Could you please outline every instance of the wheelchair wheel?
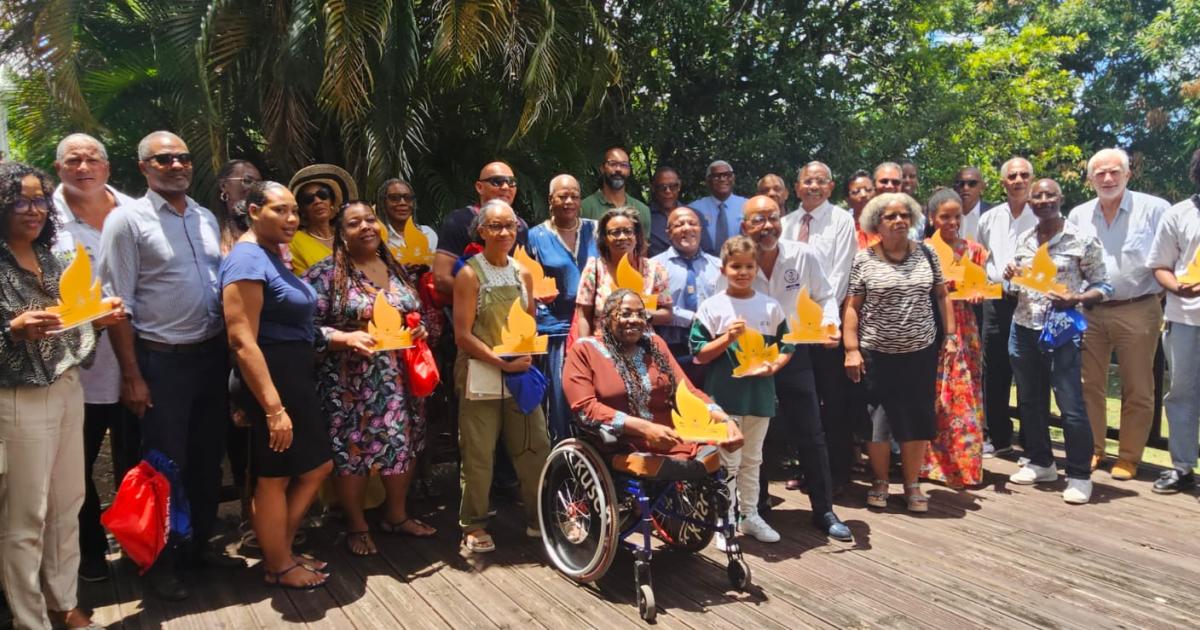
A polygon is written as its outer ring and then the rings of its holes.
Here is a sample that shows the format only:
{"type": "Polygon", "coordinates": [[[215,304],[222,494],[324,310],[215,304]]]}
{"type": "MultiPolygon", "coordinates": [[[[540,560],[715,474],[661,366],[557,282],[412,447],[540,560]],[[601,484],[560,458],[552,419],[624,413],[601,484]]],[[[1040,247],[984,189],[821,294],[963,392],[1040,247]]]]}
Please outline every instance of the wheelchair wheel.
{"type": "Polygon", "coordinates": [[[598,453],[589,445],[573,438],[560,443],[549,455],[543,469],[539,486],[538,513],[543,543],[550,560],[558,570],[577,582],[588,583],[597,580],[607,572],[619,547],[616,496],[612,478],[598,453]]]}
{"type": "Polygon", "coordinates": [[[689,552],[695,552],[707,547],[713,539],[717,525],[718,511],[699,482],[669,482],[674,485],[674,489],[668,491],[651,515],[656,532],[671,548],[689,552]],[[702,525],[686,520],[680,516],[707,524],[702,525]]]}
{"type": "Polygon", "coordinates": [[[742,558],[732,558],[727,567],[727,575],[733,588],[739,591],[747,591],[751,583],[752,575],[749,567],[742,558]]]}
{"type": "Polygon", "coordinates": [[[657,611],[654,594],[651,586],[647,584],[639,585],[637,596],[637,604],[640,617],[647,622],[652,624],[655,620],[657,611]]]}

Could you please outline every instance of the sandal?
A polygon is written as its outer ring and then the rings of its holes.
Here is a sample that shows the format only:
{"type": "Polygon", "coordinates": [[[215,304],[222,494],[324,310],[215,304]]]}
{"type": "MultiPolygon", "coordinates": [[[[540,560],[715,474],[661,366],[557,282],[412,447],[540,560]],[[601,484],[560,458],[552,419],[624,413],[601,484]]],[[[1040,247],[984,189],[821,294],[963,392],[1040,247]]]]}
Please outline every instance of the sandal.
{"type": "Polygon", "coordinates": [[[866,502],[868,507],[882,509],[886,509],[888,502],[889,490],[889,481],[881,479],[876,479],[872,481],[871,488],[867,491],[866,502]]]}
{"type": "Polygon", "coordinates": [[[413,517],[409,517],[397,522],[393,523],[386,520],[381,520],[378,525],[380,531],[387,534],[417,538],[431,538],[436,536],[437,530],[425,523],[413,517]],[[407,523],[412,523],[416,526],[428,529],[428,533],[419,534],[403,527],[407,523]]]}
{"type": "Polygon", "coordinates": [[[326,575],[332,575],[333,572],[329,562],[319,560],[310,554],[302,553],[301,554],[293,553],[291,558],[296,562],[301,564],[307,569],[313,572],[320,573],[326,575]]]}
{"type": "Polygon", "coordinates": [[[360,531],[346,531],[346,546],[348,551],[353,555],[363,557],[377,555],[379,552],[371,539],[369,530],[364,530],[360,531]],[[367,551],[363,552],[356,551],[353,544],[356,540],[367,551]]]}
{"type": "Polygon", "coordinates": [[[319,587],[323,586],[328,576],[322,573],[310,570],[301,563],[295,563],[283,571],[277,572],[268,571],[264,569],[264,583],[269,586],[274,586],[291,590],[306,591],[311,591],[319,587]],[[298,568],[308,571],[316,576],[320,576],[320,581],[305,585],[294,585],[283,583],[281,580],[283,576],[298,568]]]}
{"type": "Polygon", "coordinates": [[[477,554],[488,553],[495,551],[496,547],[492,536],[482,529],[476,529],[468,532],[464,532],[463,536],[462,545],[472,552],[477,554]]]}
{"type": "Polygon", "coordinates": [[[905,485],[905,496],[907,503],[907,511],[914,513],[923,513],[928,511],[928,498],[921,493],[919,481],[914,483],[905,485]]]}

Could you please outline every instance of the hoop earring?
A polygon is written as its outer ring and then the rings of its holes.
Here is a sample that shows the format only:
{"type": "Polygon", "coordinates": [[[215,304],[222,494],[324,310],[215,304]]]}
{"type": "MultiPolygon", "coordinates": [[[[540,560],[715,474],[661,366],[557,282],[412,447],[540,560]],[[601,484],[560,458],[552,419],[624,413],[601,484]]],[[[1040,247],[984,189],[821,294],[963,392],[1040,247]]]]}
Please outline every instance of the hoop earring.
{"type": "Polygon", "coordinates": [[[223,203],[227,203],[228,202],[228,198],[227,194],[223,191],[219,194],[219,198],[223,203]]]}

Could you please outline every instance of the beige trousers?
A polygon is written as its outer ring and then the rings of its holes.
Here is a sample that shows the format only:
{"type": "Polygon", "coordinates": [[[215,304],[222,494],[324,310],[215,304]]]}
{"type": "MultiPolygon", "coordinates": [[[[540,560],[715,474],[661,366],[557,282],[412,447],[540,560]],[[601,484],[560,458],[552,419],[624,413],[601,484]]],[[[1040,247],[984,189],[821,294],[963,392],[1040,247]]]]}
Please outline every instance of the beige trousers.
{"type": "Polygon", "coordinates": [[[71,369],[48,387],[0,388],[0,581],[7,596],[16,630],[50,628],[47,610],[64,611],[77,607],[77,576],[80,557],[79,550],[78,515],[84,499],[83,396],[78,369],[71,369]]]}
{"type": "Polygon", "coordinates": [[[1106,387],[1110,357],[1116,350],[1121,387],[1119,458],[1136,464],[1140,462],[1152,423],[1154,404],[1153,362],[1163,322],[1163,309],[1157,297],[1116,306],[1097,306],[1085,311],[1088,327],[1083,337],[1081,370],[1083,398],[1092,429],[1095,455],[1105,453],[1106,420],[1106,387]]]}

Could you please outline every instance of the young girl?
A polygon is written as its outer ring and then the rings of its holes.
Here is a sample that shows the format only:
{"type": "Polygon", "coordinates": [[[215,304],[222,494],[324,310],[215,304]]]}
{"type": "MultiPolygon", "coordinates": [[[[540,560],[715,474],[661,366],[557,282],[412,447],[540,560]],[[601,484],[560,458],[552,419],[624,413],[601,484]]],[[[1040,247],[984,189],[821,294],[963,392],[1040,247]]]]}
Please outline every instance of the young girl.
{"type": "MultiPolygon", "coordinates": [[[[708,371],[704,389],[730,416],[741,428],[745,441],[741,449],[732,453],[721,451],[722,462],[730,476],[730,491],[737,493],[742,532],[764,542],[777,542],[781,537],[757,512],[763,446],[770,420],[776,411],[774,376],[789,360],[794,349],[791,345],[784,344],[778,357],[741,377],[733,377],[733,370],[739,364],[734,351],[746,351],[738,341],[749,327],[764,335],[766,347],[777,342],[787,331],[785,311],[775,299],[752,290],[752,283],[758,272],[755,243],[747,237],[736,236],[726,241],[721,249],[722,272],[729,286],[700,304],[691,331],[690,340],[696,363],[712,363],[708,371]]],[[[718,548],[724,550],[728,543],[718,533],[718,548]]]]}

